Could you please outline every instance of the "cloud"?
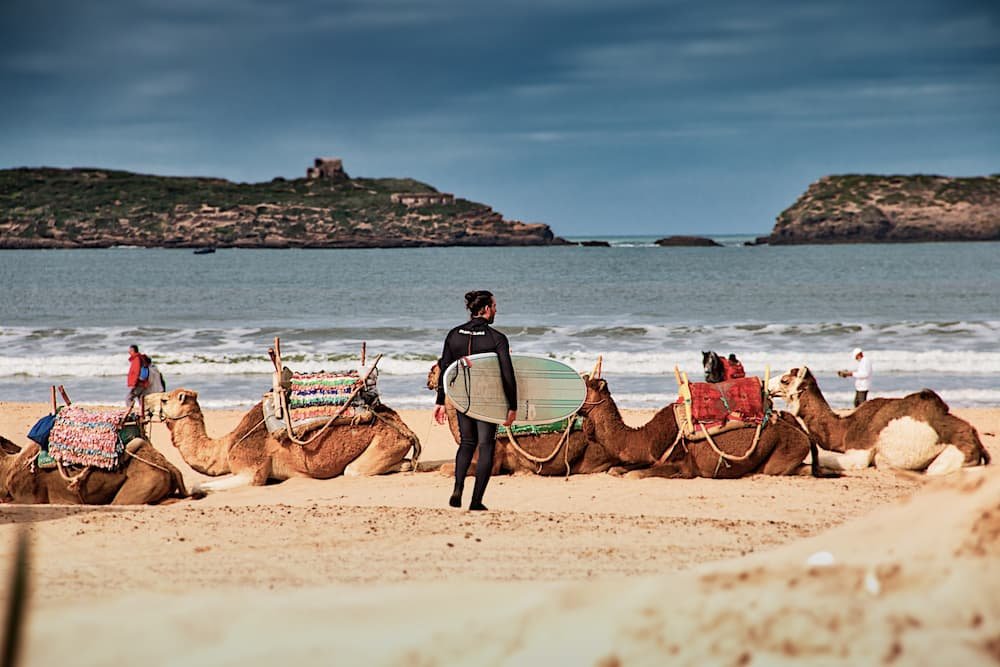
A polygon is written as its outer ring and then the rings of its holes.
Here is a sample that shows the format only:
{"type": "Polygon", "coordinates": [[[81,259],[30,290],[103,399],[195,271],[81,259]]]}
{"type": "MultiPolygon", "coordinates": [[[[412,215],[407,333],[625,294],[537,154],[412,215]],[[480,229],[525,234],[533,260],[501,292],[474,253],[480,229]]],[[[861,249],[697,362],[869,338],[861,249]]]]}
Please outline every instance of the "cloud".
{"type": "Polygon", "coordinates": [[[175,71],[156,74],[133,82],[127,88],[127,94],[137,99],[157,101],[161,98],[181,95],[189,92],[193,89],[194,77],[188,72],[175,71]]]}

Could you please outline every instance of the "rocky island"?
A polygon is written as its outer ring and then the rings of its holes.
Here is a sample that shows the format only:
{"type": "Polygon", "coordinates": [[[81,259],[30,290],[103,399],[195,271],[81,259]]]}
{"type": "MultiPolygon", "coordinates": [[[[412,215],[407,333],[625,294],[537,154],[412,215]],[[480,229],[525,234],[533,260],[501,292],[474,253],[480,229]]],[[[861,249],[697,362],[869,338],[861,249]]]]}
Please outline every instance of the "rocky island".
{"type": "Polygon", "coordinates": [[[439,192],[429,185],[410,179],[350,178],[337,158],[318,158],[302,179],[277,178],[265,183],[235,183],[219,178],[166,177],[95,168],[24,168],[0,170],[0,248],[95,248],[125,245],[149,247],[340,248],[448,246],[526,246],[567,244],[565,240],[555,236],[548,225],[508,220],[488,206],[439,192]]]}
{"type": "Polygon", "coordinates": [[[710,238],[696,236],[674,235],[658,239],[654,242],[656,246],[667,247],[722,247],[722,245],[710,238]]]}
{"type": "Polygon", "coordinates": [[[780,214],[770,236],[758,238],[758,243],[777,245],[831,243],[958,241],[979,241],[1000,240],[1000,174],[985,177],[955,178],[930,175],[891,176],[871,175],[839,175],[827,176],[812,184],[796,202],[780,214]]]}

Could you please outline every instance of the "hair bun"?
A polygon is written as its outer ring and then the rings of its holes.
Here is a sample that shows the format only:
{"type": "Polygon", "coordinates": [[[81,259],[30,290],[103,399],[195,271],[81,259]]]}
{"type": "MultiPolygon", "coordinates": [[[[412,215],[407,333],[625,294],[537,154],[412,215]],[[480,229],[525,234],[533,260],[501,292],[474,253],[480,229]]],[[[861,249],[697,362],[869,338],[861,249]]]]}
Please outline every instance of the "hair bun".
{"type": "Polygon", "coordinates": [[[484,290],[469,291],[465,295],[466,308],[474,315],[481,311],[484,307],[489,305],[493,297],[491,292],[484,290]]]}

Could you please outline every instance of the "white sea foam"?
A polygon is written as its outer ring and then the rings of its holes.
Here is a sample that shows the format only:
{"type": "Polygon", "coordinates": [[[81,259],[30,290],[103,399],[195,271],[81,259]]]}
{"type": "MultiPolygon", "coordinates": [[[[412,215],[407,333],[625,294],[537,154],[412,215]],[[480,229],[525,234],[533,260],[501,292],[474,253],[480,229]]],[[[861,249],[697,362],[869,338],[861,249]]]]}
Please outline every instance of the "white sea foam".
{"type": "MultiPolygon", "coordinates": [[[[873,362],[876,376],[895,375],[959,374],[973,376],[1000,375],[1000,351],[929,350],[925,351],[881,350],[876,348],[865,350],[873,362]]],[[[41,355],[0,355],[0,377],[97,377],[121,375],[127,371],[127,359],[120,354],[62,354],[41,355]]],[[[603,354],[605,372],[625,376],[673,375],[674,368],[678,367],[694,379],[702,373],[701,350],[669,351],[610,351],[603,354]]],[[[273,369],[270,360],[263,356],[235,355],[216,353],[175,355],[163,353],[154,355],[154,360],[166,375],[236,375],[269,373],[273,369]]],[[[806,364],[816,374],[831,374],[854,365],[849,355],[841,352],[803,352],[780,350],[772,352],[751,352],[738,355],[748,373],[763,375],[765,367],[770,367],[772,375],[806,364]]],[[[296,370],[329,370],[357,367],[357,357],[331,358],[325,354],[287,356],[285,365],[296,370]]],[[[380,372],[391,375],[423,375],[435,361],[431,355],[425,358],[399,357],[384,355],[379,364],[380,372]]],[[[595,351],[566,354],[548,354],[583,372],[590,372],[598,356],[595,351]]]]}

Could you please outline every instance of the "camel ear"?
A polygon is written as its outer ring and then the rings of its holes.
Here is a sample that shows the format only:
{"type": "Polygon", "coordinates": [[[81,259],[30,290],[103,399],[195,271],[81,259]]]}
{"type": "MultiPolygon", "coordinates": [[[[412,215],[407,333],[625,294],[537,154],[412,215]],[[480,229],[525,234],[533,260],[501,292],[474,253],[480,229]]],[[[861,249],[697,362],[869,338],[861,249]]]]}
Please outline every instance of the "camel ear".
{"type": "Polygon", "coordinates": [[[606,380],[602,379],[600,379],[598,383],[598,390],[602,391],[606,390],[607,386],[607,384],[606,380]]]}
{"type": "Polygon", "coordinates": [[[186,392],[180,392],[178,395],[178,400],[182,405],[186,401],[188,396],[186,392]]]}
{"type": "Polygon", "coordinates": [[[10,455],[14,455],[20,453],[21,449],[20,447],[11,441],[1,436],[0,437],[0,449],[6,454],[10,455]]]}

